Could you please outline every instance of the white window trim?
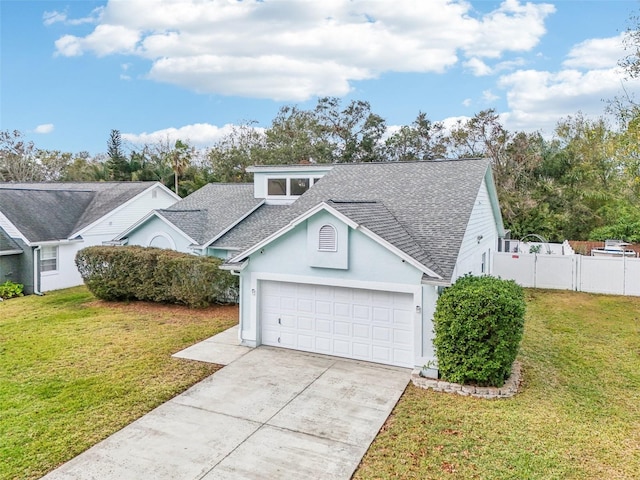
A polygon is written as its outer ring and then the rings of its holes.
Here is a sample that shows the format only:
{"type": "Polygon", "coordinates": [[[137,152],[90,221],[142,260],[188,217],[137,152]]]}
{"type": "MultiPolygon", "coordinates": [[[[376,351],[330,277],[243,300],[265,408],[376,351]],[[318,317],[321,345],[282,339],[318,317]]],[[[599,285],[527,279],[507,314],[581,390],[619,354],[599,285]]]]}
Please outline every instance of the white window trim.
{"type": "Polygon", "coordinates": [[[157,231],[149,235],[146,245],[148,247],[150,247],[154,239],[158,237],[161,237],[167,240],[170,245],[170,249],[175,250],[176,250],[176,244],[174,240],[171,236],[166,233],[161,231],[157,231]]]}
{"type": "Polygon", "coordinates": [[[297,198],[301,195],[291,195],[291,179],[307,179],[309,182],[309,189],[312,188],[315,183],[320,180],[321,177],[305,174],[304,175],[298,174],[292,174],[280,175],[275,174],[265,176],[265,190],[266,198],[277,200],[277,199],[288,200],[297,198]],[[269,180],[284,179],[285,183],[286,191],[284,195],[269,195],[269,180]]]}
{"type": "Polygon", "coordinates": [[[40,250],[40,256],[39,260],[40,266],[39,264],[41,274],[46,275],[54,274],[58,273],[60,265],[59,264],[59,245],[48,245],[46,246],[42,246],[40,250]],[[44,260],[52,260],[55,259],[55,269],[43,270],[42,264],[44,260]],[[53,249],[55,253],[55,256],[47,257],[44,256],[45,249],[53,249]]]}

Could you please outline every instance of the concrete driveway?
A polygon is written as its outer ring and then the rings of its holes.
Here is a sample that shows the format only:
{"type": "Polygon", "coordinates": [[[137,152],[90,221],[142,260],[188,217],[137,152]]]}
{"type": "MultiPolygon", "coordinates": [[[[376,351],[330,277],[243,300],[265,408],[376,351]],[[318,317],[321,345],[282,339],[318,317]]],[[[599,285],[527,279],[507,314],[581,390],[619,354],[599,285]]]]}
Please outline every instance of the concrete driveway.
{"type": "MultiPolygon", "coordinates": [[[[411,370],[268,347],[261,347],[251,350],[242,350],[230,364],[44,477],[48,480],[87,479],[113,480],[134,479],[174,480],[207,479],[273,479],[284,478],[349,479],[408,383],[411,370]]],[[[207,351],[216,346],[211,341],[207,351]]]]}

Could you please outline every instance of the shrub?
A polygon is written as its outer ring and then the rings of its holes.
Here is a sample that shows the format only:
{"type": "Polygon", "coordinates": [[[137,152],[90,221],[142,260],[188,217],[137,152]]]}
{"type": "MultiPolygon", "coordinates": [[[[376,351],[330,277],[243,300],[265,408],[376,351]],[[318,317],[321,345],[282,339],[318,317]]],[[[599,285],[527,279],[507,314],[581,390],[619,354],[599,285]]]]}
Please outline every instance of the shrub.
{"type": "Polygon", "coordinates": [[[502,386],[510,374],[511,367],[516,357],[524,328],[525,303],[523,289],[514,282],[488,276],[476,277],[468,275],[460,278],[439,297],[434,315],[435,337],[434,342],[440,376],[445,380],[458,383],[469,383],[481,386],[502,386]]]}
{"type": "Polygon", "coordinates": [[[23,284],[14,283],[10,281],[7,281],[0,285],[0,300],[4,300],[12,298],[17,297],[23,296],[23,284]]]}
{"type": "Polygon", "coordinates": [[[223,261],[216,258],[191,255],[163,249],[128,246],[124,247],[107,247],[98,246],[82,249],[76,256],[76,265],[87,287],[96,297],[106,300],[137,300],[164,303],[174,303],[197,307],[228,301],[228,292],[237,287],[237,278],[218,268],[223,261]]]}

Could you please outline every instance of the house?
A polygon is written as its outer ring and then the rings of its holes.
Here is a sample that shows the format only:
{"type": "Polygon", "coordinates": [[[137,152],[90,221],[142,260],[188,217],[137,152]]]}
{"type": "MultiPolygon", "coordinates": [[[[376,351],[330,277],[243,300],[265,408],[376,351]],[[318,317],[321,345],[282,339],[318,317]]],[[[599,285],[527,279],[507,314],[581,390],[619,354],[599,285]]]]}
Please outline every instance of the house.
{"type": "Polygon", "coordinates": [[[504,230],[489,159],[399,163],[384,163],[253,167],[255,199],[265,202],[209,245],[219,252],[228,252],[224,267],[240,277],[240,342],[251,347],[261,344],[364,360],[404,367],[428,366],[435,370],[432,320],[438,295],[442,288],[466,273],[489,274],[490,257],[497,249],[504,230]]]}
{"type": "Polygon", "coordinates": [[[429,365],[435,369],[432,317],[440,290],[466,273],[489,273],[490,255],[497,250],[504,230],[489,160],[481,159],[449,161],[318,165],[255,166],[249,169],[254,175],[254,185],[210,184],[167,209],[154,211],[114,239],[120,243],[160,246],[191,253],[216,256],[226,260],[222,267],[240,277],[240,342],[246,346],[269,345],[406,367],[429,365]]]}
{"type": "Polygon", "coordinates": [[[86,246],[99,245],[109,240],[158,206],[167,207],[178,201],[179,197],[158,182],[88,182],[84,183],[0,183],[0,283],[7,280],[24,284],[24,293],[38,293],[82,284],[82,279],[75,265],[75,254],[86,246]]]}
{"type": "Polygon", "coordinates": [[[214,242],[264,203],[264,198],[255,198],[253,184],[240,184],[210,183],[191,194],[168,208],[154,210],[114,238],[112,243],[166,248],[192,254],[214,256],[225,258],[230,254],[227,250],[221,251],[210,247],[214,242]]]}

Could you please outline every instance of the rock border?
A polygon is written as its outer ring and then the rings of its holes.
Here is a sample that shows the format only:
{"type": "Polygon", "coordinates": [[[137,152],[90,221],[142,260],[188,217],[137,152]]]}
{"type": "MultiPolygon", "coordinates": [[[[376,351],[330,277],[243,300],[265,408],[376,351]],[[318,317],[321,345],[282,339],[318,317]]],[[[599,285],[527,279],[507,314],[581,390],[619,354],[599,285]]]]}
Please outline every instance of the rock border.
{"type": "Polygon", "coordinates": [[[421,369],[415,369],[412,371],[411,380],[414,385],[424,389],[430,389],[437,392],[454,393],[464,396],[470,396],[478,398],[487,399],[509,398],[514,396],[518,392],[522,377],[522,368],[519,362],[515,361],[512,366],[511,374],[502,387],[480,387],[469,385],[465,385],[443,381],[443,380],[424,377],[421,374],[421,369]]]}

